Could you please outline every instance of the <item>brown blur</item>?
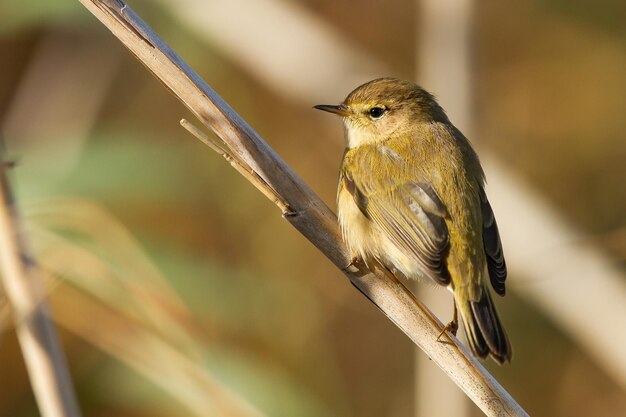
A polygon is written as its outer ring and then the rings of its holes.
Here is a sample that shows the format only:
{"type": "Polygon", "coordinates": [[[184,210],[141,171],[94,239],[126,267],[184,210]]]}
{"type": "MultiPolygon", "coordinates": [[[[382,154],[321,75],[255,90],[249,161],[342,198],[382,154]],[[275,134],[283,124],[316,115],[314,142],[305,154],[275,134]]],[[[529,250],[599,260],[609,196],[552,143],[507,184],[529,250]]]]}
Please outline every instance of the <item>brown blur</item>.
{"type": "MultiPolygon", "coordinates": [[[[77,0],[0,3],[0,138],[16,166],[11,177],[27,234],[47,278],[47,287],[83,414],[90,416],[398,416],[414,415],[414,345],[368,301],[320,253],[281,218],[278,210],[215,153],[192,138],[178,123],[180,117],[194,118],[77,0]]],[[[596,248],[623,277],[626,270],[626,7],[622,0],[499,2],[475,2],[471,56],[472,141],[489,152],[557,210],[561,219],[583,236],[571,244],[596,248]]],[[[338,39],[354,65],[344,78],[329,80],[323,61],[299,68],[297,55],[282,56],[280,67],[297,75],[292,82],[255,63],[252,53],[278,50],[281,43],[294,34],[278,32],[273,43],[255,41],[261,29],[273,30],[270,13],[259,27],[238,23],[238,14],[227,15],[232,28],[250,41],[252,52],[233,48],[234,35],[223,38],[197,29],[214,9],[194,11],[191,1],[128,2],[292,167],[334,209],[338,165],[344,148],[341,123],[310,108],[321,102],[336,103],[369,75],[392,75],[421,82],[414,67],[422,60],[416,38],[419,15],[415,2],[311,0],[301,1],[258,0],[267,12],[285,4],[291,17],[338,39]]],[[[561,416],[626,415],[626,387],[542,310],[514,289],[496,303],[515,348],[511,366],[485,365],[530,415],[561,416]]],[[[23,417],[39,415],[13,328],[13,315],[0,290],[0,416],[23,417]]],[[[596,326],[624,336],[626,317],[607,317],[596,326]]],[[[314,57],[320,52],[303,44],[299,54],[314,57]]],[[[468,415],[482,414],[472,405],[468,415]]]]}

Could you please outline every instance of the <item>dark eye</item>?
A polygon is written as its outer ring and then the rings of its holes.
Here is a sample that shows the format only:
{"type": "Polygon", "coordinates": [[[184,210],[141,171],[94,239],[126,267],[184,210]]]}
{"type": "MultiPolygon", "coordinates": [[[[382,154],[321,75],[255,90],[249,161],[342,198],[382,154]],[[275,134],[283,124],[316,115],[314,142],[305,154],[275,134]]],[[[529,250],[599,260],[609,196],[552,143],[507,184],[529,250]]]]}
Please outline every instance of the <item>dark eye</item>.
{"type": "Polygon", "coordinates": [[[380,107],[376,106],[378,107],[373,107],[369,110],[369,114],[372,119],[377,119],[381,117],[382,117],[386,110],[384,107],[380,107]]]}

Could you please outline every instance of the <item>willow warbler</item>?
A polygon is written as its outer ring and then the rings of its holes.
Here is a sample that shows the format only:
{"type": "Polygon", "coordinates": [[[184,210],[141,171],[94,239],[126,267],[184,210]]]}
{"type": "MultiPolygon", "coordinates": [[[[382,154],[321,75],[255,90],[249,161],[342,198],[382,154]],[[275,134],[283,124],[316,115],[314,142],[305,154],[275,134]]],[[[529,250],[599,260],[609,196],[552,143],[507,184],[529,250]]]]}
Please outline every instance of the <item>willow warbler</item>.
{"type": "Polygon", "coordinates": [[[450,121],[433,96],[414,83],[392,78],[380,78],[358,87],[339,105],[319,105],[314,107],[341,116],[345,125],[346,147],[341,166],[337,200],[339,221],[343,237],[353,256],[361,259],[370,267],[377,264],[400,276],[407,278],[427,278],[450,289],[454,295],[455,317],[447,328],[456,333],[456,313],[458,309],[467,339],[475,357],[484,358],[489,355],[500,364],[510,361],[512,352],[509,341],[495,309],[488,286],[489,281],[496,294],[505,295],[506,267],[498,230],[492,209],[484,191],[484,174],[476,154],[467,139],[450,121]]]}

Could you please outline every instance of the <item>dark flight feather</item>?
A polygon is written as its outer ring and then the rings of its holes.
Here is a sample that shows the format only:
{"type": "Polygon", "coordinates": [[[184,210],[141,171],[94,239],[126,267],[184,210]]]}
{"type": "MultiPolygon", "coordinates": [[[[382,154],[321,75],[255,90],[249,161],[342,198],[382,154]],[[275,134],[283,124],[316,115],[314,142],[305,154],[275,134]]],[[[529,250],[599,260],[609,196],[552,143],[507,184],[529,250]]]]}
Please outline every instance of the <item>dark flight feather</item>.
{"type": "Polygon", "coordinates": [[[491,284],[497,294],[505,296],[505,282],[507,275],[507,270],[498,229],[492,208],[483,189],[481,187],[481,204],[483,224],[483,243],[485,252],[487,259],[487,267],[491,284]]]}

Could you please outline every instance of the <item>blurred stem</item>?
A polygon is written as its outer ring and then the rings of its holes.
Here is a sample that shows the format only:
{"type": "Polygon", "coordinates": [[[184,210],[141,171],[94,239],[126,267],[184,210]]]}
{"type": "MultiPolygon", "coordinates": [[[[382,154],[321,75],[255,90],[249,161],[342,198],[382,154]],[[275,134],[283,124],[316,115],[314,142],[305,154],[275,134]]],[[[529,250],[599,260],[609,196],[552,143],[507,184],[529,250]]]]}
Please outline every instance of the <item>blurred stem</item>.
{"type": "MultiPolygon", "coordinates": [[[[471,115],[469,111],[471,99],[471,76],[470,53],[473,15],[472,10],[473,4],[471,0],[416,0],[415,6],[417,22],[415,26],[416,32],[416,79],[434,91],[451,119],[466,135],[471,133],[471,115]]],[[[414,363],[416,368],[415,417],[445,416],[466,417],[470,415],[471,408],[467,398],[446,379],[426,356],[418,351],[414,363]]],[[[447,291],[437,291],[422,285],[418,290],[416,285],[417,294],[423,302],[436,312],[445,312],[445,316],[450,315],[454,302],[447,291]]]]}
{"type": "Polygon", "coordinates": [[[364,269],[362,265],[354,264],[340,236],[336,216],[320,199],[240,116],[213,90],[130,8],[120,0],[78,0],[118,37],[121,42],[206,126],[214,132],[235,159],[241,161],[267,184],[286,204],[282,208],[285,219],[307,238],[345,274],[354,286],[370,300],[444,371],[488,416],[528,416],[515,401],[456,338],[452,335],[444,342],[436,341],[444,325],[391,274],[364,269]]]}
{"type": "Polygon", "coordinates": [[[226,388],[222,382],[207,372],[200,361],[191,359],[177,348],[151,329],[120,312],[87,296],[84,292],[68,286],[63,286],[57,291],[54,301],[61,305],[72,303],[73,309],[60,309],[56,319],[58,323],[95,346],[119,360],[174,397],[186,407],[189,415],[197,416],[232,417],[266,417],[262,413],[238,395],[226,388]],[[93,325],[93,317],[98,317],[98,330],[94,332],[93,325]]]}
{"type": "Polygon", "coordinates": [[[0,160],[0,266],[2,274],[2,282],[14,314],[16,331],[36,399],[42,416],[47,417],[77,417],[81,415],[76,399],[67,364],[43,295],[42,282],[28,250],[25,238],[21,233],[19,220],[10,189],[6,173],[8,165],[0,160]]]}

